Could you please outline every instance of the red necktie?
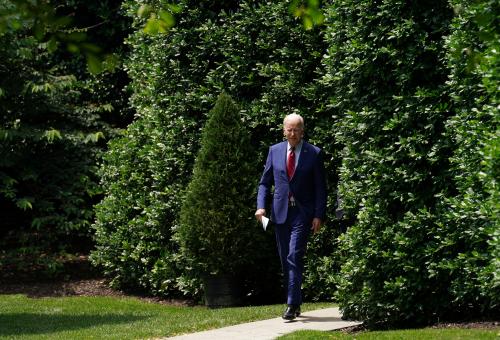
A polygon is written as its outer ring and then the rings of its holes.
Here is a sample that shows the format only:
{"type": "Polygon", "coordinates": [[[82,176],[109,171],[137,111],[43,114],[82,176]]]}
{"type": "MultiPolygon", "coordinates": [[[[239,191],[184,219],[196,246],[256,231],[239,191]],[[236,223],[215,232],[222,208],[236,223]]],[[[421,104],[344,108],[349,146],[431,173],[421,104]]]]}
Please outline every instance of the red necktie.
{"type": "Polygon", "coordinates": [[[295,169],[295,151],[294,153],[295,147],[291,147],[290,152],[288,157],[287,168],[287,173],[290,180],[293,177],[295,169]]]}

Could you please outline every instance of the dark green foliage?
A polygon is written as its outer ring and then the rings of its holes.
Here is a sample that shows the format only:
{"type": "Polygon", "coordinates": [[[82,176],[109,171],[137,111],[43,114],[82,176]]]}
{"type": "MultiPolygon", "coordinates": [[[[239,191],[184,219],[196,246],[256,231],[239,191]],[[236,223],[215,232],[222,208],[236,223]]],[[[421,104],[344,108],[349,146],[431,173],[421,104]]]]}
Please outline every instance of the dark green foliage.
{"type": "Polygon", "coordinates": [[[239,276],[245,272],[246,267],[256,265],[262,239],[259,235],[263,234],[255,225],[253,215],[253,203],[254,179],[258,175],[251,161],[255,156],[250,144],[249,132],[244,127],[237,107],[228,95],[221,94],[210,114],[201,136],[201,148],[196,158],[192,178],[183,201],[180,216],[180,225],[177,232],[182,251],[194,272],[194,276],[199,278],[205,275],[229,274],[239,276]],[[249,252],[254,256],[248,256],[249,252]]]}
{"type": "MultiPolygon", "coordinates": [[[[187,253],[180,253],[173,232],[178,227],[182,193],[190,181],[196,153],[200,147],[199,133],[218,93],[225,92],[237,100],[241,108],[241,118],[251,135],[250,144],[256,152],[254,167],[262,163],[269,145],[280,140],[282,116],[295,111],[306,119],[306,139],[324,149],[329,184],[328,221],[323,231],[312,239],[307,256],[304,289],[310,299],[331,299],[339,284],[341,292],[336,296],[348,317],[367,320],[370,325],[382,323],[401,325],[432,322],[444,318],[484,315],[498,308],[499,266],[498,197],[498,31],[498,6],[493,0],[471,3],[440,1],[339,1],[324,4],[325,24],[308,32],[289,12],[289,2],[238,2],[182,1],[177,24],[168,35],[145,35],[141,19],[134,22],[137,32],[127,40],[132,49],[126,68],[133,81],[132,105],[137,111],[137,119],[122,136],[111,143],[102,168],[102,183],[107,196],[97,207],[95,263],[101,264],[117,286],[139,288],[158,294],[197,294],[200,286],[192,272],[198,270],[187,253]],[[340,223],[334,220],[337,182],[346,215],[340,223]],[[340,229],[354,224],[336,245],[340,229]]],[[[265,234],[265,268],[254,266],[252,275],[276,283],[277,262],[271,233],[265,234]]],[[[139,6],[130,0],[124,4],[132,17],[139,6]]],[[[247,180],[256,187],[258,176],[247,180]]]]}
{"type": "MultiPolygon", "coordinates": [[[[473,155],[475,165],[481,157],[478,149],[468,149],[450,128],[453,121],[463,125],[462,110],[475,101],[477,93],[462,92],[448,81],[449,70],[445,40],[449,33],[454,11],[447,1],[417,2],[395,1],[371,2],[336,1],[330,8],[327,17],[330,24],[325,36],[330,45],[328,54],[324,61],[327,71],[322,82],[332,89],[330,105],[338,119],[336,137],[345,145],[340,172],[340,191],[348,217],[356,219],[356,223],[342,239],[339,253],[343,261],[338,298],[346,317],[365,320],[372,326],[382,323],[399,326],[431,322],[444,318],[473,316],[475,311],[492,311],[491,298],[481,291],[480,277],[485,277],[481,268],[491,260],[491,250],[487,247],[494,223],[493,215],[475,213],[478,205],[468,212],[445,208],[442,202],[452,202],[464,186],[456,180],[470,171],[460,149],[463,145],[473,155]],[[475,223],[469,223],[474,215],[475,223]],[[462,98],[456,100],[457,92],[462,98]]],[[[461,68],[458,60],[451,60],[451,66],[461,68]]],[[[478,78],[471,77],[467,82],[479,84],[478,78]]]]}
{"type": "MultiPolygon", "coordinates": [[[[94,216],[93,207],[102,192],[98,184],[97,163],[104,146],[102,141],[117,134],[112,127],[128,123],[125,109],[123,117],[117,114],[127,101],[122,94],[118,93],[128,80],[122,72],[108,73],[93,77],[86,72],[87,65],[82,57],[76,58],[63,49],[53,50],[49,44],[39,42],[33,35],[30,24],[15,29],[10,26],[3,27],[0,33],[0,132],[0,246],[3,250],[0,256],[0,268],[10,276],[18,270],[28,273],[34,269],[46,270],[48,277],[56,274],[61,268],[58,257],[59,253],[87,253],[92,246],[91,225],[94,216]]],[[[115,20],[112,24],[84,30],[99,37],[100,42],[114,41],[108,45],[110,51],[120,52],[115,42],[124,26],[119,13],[100,12],[105,3],[69,1],[59,5],[57,10],[73,12],[86,8],[86,15],[75,19],[74,24],[89,27],[111,15],[115,20]]]]}
{"type": "Polygon", "coordinates": [[[431,266],[432,274],[450,280],[449,284],[453,308],[478,313],[487,313],[500,308],[500,287],[498,279],[500,273],[498,252],[499,206],[497,181],[499,177],[498,130],[499,117],[498,106],[500,102],[498,87],[500,79],[500,61],[498,50],[500,43],[500,3],[493,1],[481,1],[469,5],[453,2],[458,13],[453,23],[453,31],[448,40],[450,75],[449,86],[456,114],[448,120],[446,133],[453,141],[456,146],[451,161],[451,170],[457,193],[443,198],[443,210],[441,216],[441,226],[438,245],[439,259],[431,266]]]}
{"type": "Polygon", "coordinates": [[[338,282],[338,273],[342,264],[340,258],[337,254],[338,244],[338,238],[340,231],[337,225],[338,221],[329,221],[321,230],[318,234],[310,236],[305,259],[305,268],[303,280],[303,294],[305,299],[315,301],[333,301],[337,290],[338,282]]]}
{"type": "MultiPolygon", "coordinates": [[[[98,17],[111,19],[110,12],[117,12],[118,7],[110,8],[114,1],[87,2],[88,6],[80,6],[84,2],[68,0],[54,4],[49,1],[40,1],[34,2],[27,0],[2,0],[0,4],[0,34],[19,31],[29,31],[31,36],[46,47],[49,52],[54,52],[62,47],[63,52],[69,52],[76,56],[86,58],[88,70],[94,74],[113,69],[116,65],[116,57],[110,54],[105,55],[105,42],[101,39],[90,41],[88,35],[89,28],[94,28],[102,24],[102,22],[94,26],[80,26],[84,21],[98,17]]],[[[119,38],[119,33],[109,29],[106,31],[116,33],[115,38],[119,38]]]]}
{"type": "Polygon", "coordinates": [[[6,33],[0,38],[2,47],[1,83],[2,95],[0,99],[0,106],[3,113],[1,136],[1,161],[0,170],[3,213],[10,215],[11,225],[6,225],[3,241],[9,242],[8,248],[21,244],[42,247],[58,247],[57,241],[62,237],[72,237],[89,236],[89,224],[93,214],[91,208],[92,197],[98,193],[95,172],[95,161],[98,151],[95,144],[103,135],[103,126],[95,113],[81,114],[83,109],[78,103],[83,86],[74,76],[50,65],[50,54],[32,38],[6,33]]]}
{"type": "MultiPolygon", "coordinates": [[[[176,290],[195,295],[200,285],[181,273],[187,268],[177,253],[175,241],[171,240],[172,228],[177,228],[182,189],[187,187],[191,177],[195,155],[199,148],[199,133],[208,113],[215,103],[215,93],[227,92],[239,102],[243,122],[251,133],[250,144],[255,149],[253,165],[257,175],[248,179],[254,187],[249,208],[254,206],[257,184],[268,147],[282,138],[282,120],[285,114],[295,112],[303,114],[306,120],[307,135],[314,144],[327,146],[328,160],[334,159],[335,147],[327,145],[331,140],[329,117],[316,113],[317,101],[314,96],[317,85],[314,81],[324,46],[319,30],[305,32],[301,23],[289,13],[288,4],[283,2],[256,4],[252,2],[187,2],[182,2],[183,12],[178,15],[178,22],[168,35],[151,36],[143,33],[141,21],[134,24],[138,30],[128,41],[133,50],[127,65],[134,92],[132,103],[137,111],[137,122],[130,126],[124,138],[112,144],[103,167],[103,183],[107,197],[97,207],[97,238],[98,248],[93,257],[96,262],[102,264],[117,284],[132,285],[160,293],[170,294],[176,290]],[[163,272],[153,271],[156,261],[162,262],[163,272]],[[176,272],[179,276],[172,278],[171,272],[176,272]],[[107,246],[110,239],[114,246],[107,246]]],[[[257,287],[273,287],[279,284],[279,263],[274,244],[274,235],[270,232],[266,234],[264,255],[268,258],[251,270],[257,287]]],[[[138,6],[132,2],[126,2],[129,13],[134,16],[138,6]]],[[[335,183],[336,172],[329,171],[331,183],[335,183]]],[[[336,167],[330,162],[327,166],[332,170],[336,167]]]]}

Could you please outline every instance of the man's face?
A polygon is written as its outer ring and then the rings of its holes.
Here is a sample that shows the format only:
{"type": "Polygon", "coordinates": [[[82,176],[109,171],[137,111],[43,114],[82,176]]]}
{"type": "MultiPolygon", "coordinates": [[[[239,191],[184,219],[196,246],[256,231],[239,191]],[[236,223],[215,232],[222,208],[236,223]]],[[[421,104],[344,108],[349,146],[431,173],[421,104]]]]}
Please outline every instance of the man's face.
{"type": "Polygon", "coordinates": [[[291,146],[295,146],[299,144],[303,136],[303,128],[299,120],[287,120],[284,125],[284,135],[288,141],[291,146]]]}

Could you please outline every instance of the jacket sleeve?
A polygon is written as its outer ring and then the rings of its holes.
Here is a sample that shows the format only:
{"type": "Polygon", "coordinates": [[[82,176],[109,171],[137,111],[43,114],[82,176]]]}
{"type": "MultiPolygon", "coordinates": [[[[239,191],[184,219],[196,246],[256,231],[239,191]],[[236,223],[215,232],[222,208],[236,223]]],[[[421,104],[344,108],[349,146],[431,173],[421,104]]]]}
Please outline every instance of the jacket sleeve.
{"type": "Polygon", "coordinates": [[[262,176],[259,183],[257,199],[257,209],[265,209],[267,203],[270,197],[271,189],[274,184],[274,180],[272,162],[272,148],[269,148],[269,150],[266,162],[262,176]]]}

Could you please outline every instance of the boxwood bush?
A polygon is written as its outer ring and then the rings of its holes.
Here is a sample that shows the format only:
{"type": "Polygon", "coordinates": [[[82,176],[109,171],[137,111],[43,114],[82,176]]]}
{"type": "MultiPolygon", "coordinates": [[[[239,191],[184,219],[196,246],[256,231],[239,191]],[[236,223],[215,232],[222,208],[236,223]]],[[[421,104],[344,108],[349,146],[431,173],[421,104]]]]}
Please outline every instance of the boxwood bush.
{"type": "Polygon", "coordinates": [[[264,243],[262,230],[255,228],[253,193],[254,189],[253,180],[258,174],[252,162],[254,154],[250,144],[249,132],[243,125],[238,108],[229,96],[223,93],[219,97],[202,132],[201,148],[196,158],[192,178],[187,188],[180,212],[180,224],[176,232],[184,256],[194,278],[201,279],[210,276],[228,275],[244,280],[249,267],[259,265],[263,255],[255,250],[260,250],[260,244],[264,243]]]}

